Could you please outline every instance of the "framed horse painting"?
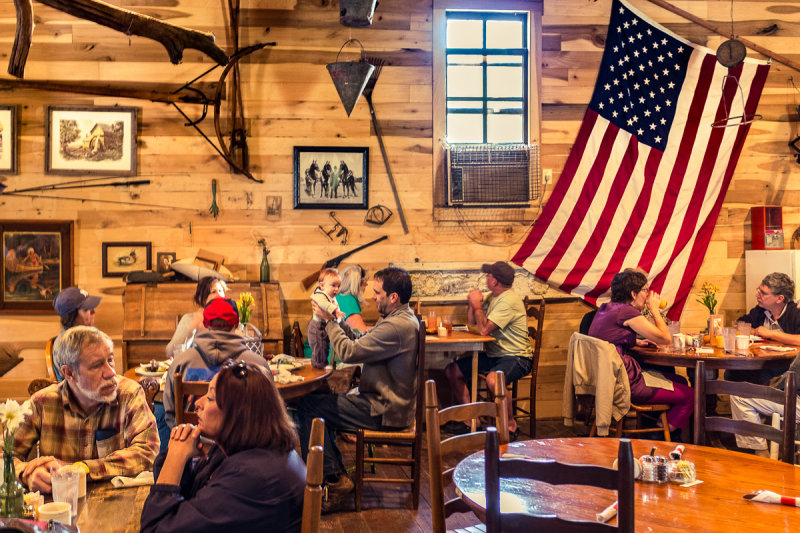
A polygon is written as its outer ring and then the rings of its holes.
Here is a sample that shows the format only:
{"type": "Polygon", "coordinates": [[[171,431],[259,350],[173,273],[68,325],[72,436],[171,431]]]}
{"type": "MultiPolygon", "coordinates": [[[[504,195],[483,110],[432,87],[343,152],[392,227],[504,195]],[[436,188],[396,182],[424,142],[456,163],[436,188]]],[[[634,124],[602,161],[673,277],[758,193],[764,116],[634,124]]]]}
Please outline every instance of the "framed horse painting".
{"type": "Polygon", "coordinates": [[[294,147],[294,209],[368,209],[368,177],[369,147],[304,147],[294,147]]]}

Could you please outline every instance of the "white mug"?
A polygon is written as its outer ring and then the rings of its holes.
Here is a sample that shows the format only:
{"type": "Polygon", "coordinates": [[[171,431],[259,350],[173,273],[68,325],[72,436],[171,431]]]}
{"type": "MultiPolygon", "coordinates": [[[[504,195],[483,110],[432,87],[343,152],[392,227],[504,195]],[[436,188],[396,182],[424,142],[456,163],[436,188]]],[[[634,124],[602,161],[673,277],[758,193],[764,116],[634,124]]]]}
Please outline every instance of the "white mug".
{"type": "Polygon", "coordinates": [[[686,340],[684,334],[680,333],[676,333],[672,335],[672,345],[675,350],[681,350],[685,349],[686,345],[686,340]]]}
{"type": "Polygon", "coordinates": [[[751,339],[749,335],[736,335],[736,351],[742,353],[746,353],[749,347],[752,343],[751,339]]]}
{"type": "Polygon", "coordinates": [[[70,503],[64,502],[51,502],[38,506],[38,512],[39,520],[45,522],[51,520],[63,523],[67,525],[71,525],[71,507],[70,503]]]}

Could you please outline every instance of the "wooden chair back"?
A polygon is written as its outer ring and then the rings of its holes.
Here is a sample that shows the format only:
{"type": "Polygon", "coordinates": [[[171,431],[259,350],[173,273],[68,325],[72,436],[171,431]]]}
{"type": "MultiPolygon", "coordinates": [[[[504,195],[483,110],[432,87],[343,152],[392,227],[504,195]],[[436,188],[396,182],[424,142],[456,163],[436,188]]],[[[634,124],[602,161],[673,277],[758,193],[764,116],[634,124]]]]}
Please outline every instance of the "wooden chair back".
{"type": "Polygon", "coordinates": [[[312,426],[309,441],[309,452],[307,458],[307,471],[302,516],[301,533],[317,533],[319,530],[321,514],[321,506],[323,494],[323,466],[324,444],[324,420],[316,417],[312,422],[312,426]]]}
{"type": "Polygon", "coordinates": [[[706,444],[706,434],[710,431],[719,431],[749,436],[761,437],[771,441],[780,443],[781,447],[780,457],[782,462],[794,464],[795,446],[796,406],[797,397],[796,378],[794,372],[787,372],[784,391],[767,386],[743,382],[734,382],[705,379],[705,361],[698,361],[696,366],[695,403],[695,444],[706,444]],[[706,395],[725,394],[742,397],[764,399],[784,405],[783,431],[766,424],[758,424],[746,421],[706,415],[706,395]]]}
{"type": "Polygon", "coordinates": [[[154,401],[156,396],[160,389],[160,384],[157,379],[150,377],[142,377],[138,382],[144,391],[148,407],[150,408],[151,412],[154,412],[154,401]]]}
{"type": "Polygon", "coordinates": [[[510,533],[536,531],[554,531],[567,533],[620,531],[626,533],[634,533],[634,500],[633,457],[630,439],[620,439],[618,455],[618,470],[592,465],[576,465],[561,463],[550,459],[542,460],[510,458],[500,458],[498,433],[494,427],[486,430],[485,447],[486,513],[487,533],[510,533]],[[617,527],[600,522],[570,521],[552,515],[500,514],[500,482],[501,478],[526,478],[554,485],[564,484],[593,486],[618,491],[617,527]]]}
{"type": "Polygon", "coordinates": [[[425,323],[418,314],[419,328],[417,334],[416,377],[416,401],[414,426],[405,431],[388,432],[359,429],[356,434],[356,468],[354,480],[355,488],[355,506],[358,513],[361,509],[361,499],[364,482],[410,484],[412,488],[412,504],[414,509],[418,509],[421,474],[422,439],[425,409],[424,404],[425,352],[425,323]],[[394,478],[378,477],[365,477],[364,473],[365,451],[368,444],[394,445],[409,446],[412,450],[409,458],[388,457],[370,457],[367,462],[377,465],[383,464],[398,466],[409,466],[411,470],[411,478],[401,477],[394,478]]]}
{"type": "Polygon", "coordinates": [[[456,512],[468,512],[469,508],[459,497],[453,497],[445,501],[445,489],[451,486],[453,468],[443,469],[443,458],[451,454],[458,454],[463,457],[472,452],[480,450],[485,444],[485,431],[453,436],[441,441],[440,425],[451,421],[464,422],[480,417],[490,418],[500,432],[500,439],[504,445],[508,441],[507,404],[505,381],[503,372],[496,371],[495,378],[494,402],[478,402],[450,407],[440,411],[438,407],[438,400],[435,381],[429,379],[425,384],[425,396],[426,428],[429,462],[430,486],[430,501],[433,533],[446,533],[446,518],[456,512]]]}
{"type": "Polygon", "coordinates": [[[532,439],[536,439],[536,394],[540,354],[542,343],[543,327],[545,312],[545,299],[535,300],[525,297],[524,302],[528,319],[528,336],[532,345],[533,355],[533,366],[530,374],[529,387],[526,392],[518,391],[518,381],[512,383],[511,398],[508,400],[512,402],[514,417],[519,418],[529,418],[529,424],[528,433],[532,439]],[[529,406],[527,410],[519,405],[524,401],[529,401],[529,406]]]}
{"type": "Polygon", "coordinates": [[[304,351],[302,334],[300,326],[298,321],[294,321],[291,332],[291,347],[290,351],[293,356],[297,358],[304,358],[304,351]]]}
{"type": "Polygon", "coordinates": [[[42,378],[35,378],[29,382],[27,390],[28,394],[32,396],[36,392],[47,387],[55,382],[48,379],[42,378]]]}
{"type": "Polygon", "coordinates": [[[48,377],[52,383],[57,381],[57,376],[53,362],[53,351],[54,343],[57,337],[53,337],[48,340],[45,349],[45,353],[46,369],[48,377]]]}
{"type": "Polygon", "coordinates": [[[176,372],[174,376],[175,423],[176,425],[186,423],[197,424],[198,420],[196,412],[186,411],[186,396],[202,396],[207,393],[210,382],[204,381],[182,381],[182,373],[176,372]]]}

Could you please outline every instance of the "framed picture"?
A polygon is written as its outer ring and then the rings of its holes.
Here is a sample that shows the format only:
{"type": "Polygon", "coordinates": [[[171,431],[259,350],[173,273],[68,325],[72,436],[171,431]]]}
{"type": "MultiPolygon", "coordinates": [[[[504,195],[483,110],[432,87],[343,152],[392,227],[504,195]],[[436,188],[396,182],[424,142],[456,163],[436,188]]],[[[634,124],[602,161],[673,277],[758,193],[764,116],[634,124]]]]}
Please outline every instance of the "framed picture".
{"type": "Polygon", "coordinates": [[[55,107],[51,106],[47,108],[46,121],[45,170],[47,174],[81,175],[97,174],[119,176],[135,175],[137,171],[137,109],[129,107],[55,107]]]}
{"type": "Polygon", "coordinates": [[[3,288],[0,294],[0,312],[9,313],[27,313],[50,314],[54,313],[53,300],[62,289],[73,285],[73,221],[34,221],[24,220],[4,221],[0,220],[0,241],[2,241],[2,282],[3,288]]]}
{"type": "Polygon", "coordinates": [[[170,271],[170,266],[176,259],[176,252],[158,252],[157,254],[156,269],[159,274],[164,274],[170,271]]]}
{"type": "Polygon", "coordinates": [[[368,173],[369,147],[294,147],[294,209],[368,209],[368,173]]]}
{"type": "Polygon", "coordinates": [[[123,277],[126,273],[134,271],[152,270],[152,263],[151,242],[109,242],[107,243],[102,243],[102,277],[123,277]]]}
{"type": "Polygon", "coordinates": [[[0,108],[0,172],[9,173],[17,173],[17,119],[16,106],[10,105],[2,105],[0,108]]]}

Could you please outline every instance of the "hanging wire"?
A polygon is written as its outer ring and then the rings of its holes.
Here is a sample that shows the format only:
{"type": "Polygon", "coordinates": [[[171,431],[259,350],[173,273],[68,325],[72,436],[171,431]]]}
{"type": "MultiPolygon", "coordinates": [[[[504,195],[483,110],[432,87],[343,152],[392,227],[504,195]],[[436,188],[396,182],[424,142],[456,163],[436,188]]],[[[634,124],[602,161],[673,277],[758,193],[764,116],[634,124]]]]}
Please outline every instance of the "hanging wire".
{"type": "Polygon", "coordinates": [[[722,103],[726,117],[710,124],[712,128],[736,127],[746,125],[762,118],[761,114],[753,114],[749,115],[745,114],[734,116],[729,116],[729,112],[724,95],[725,86],[729,78],[736,83],[738,93],[741,98],[742,104],[742,109],[744,112],[745,104],[743,90],[736,77],[731,75],[724,75],[722,82],[722,103]]]}

